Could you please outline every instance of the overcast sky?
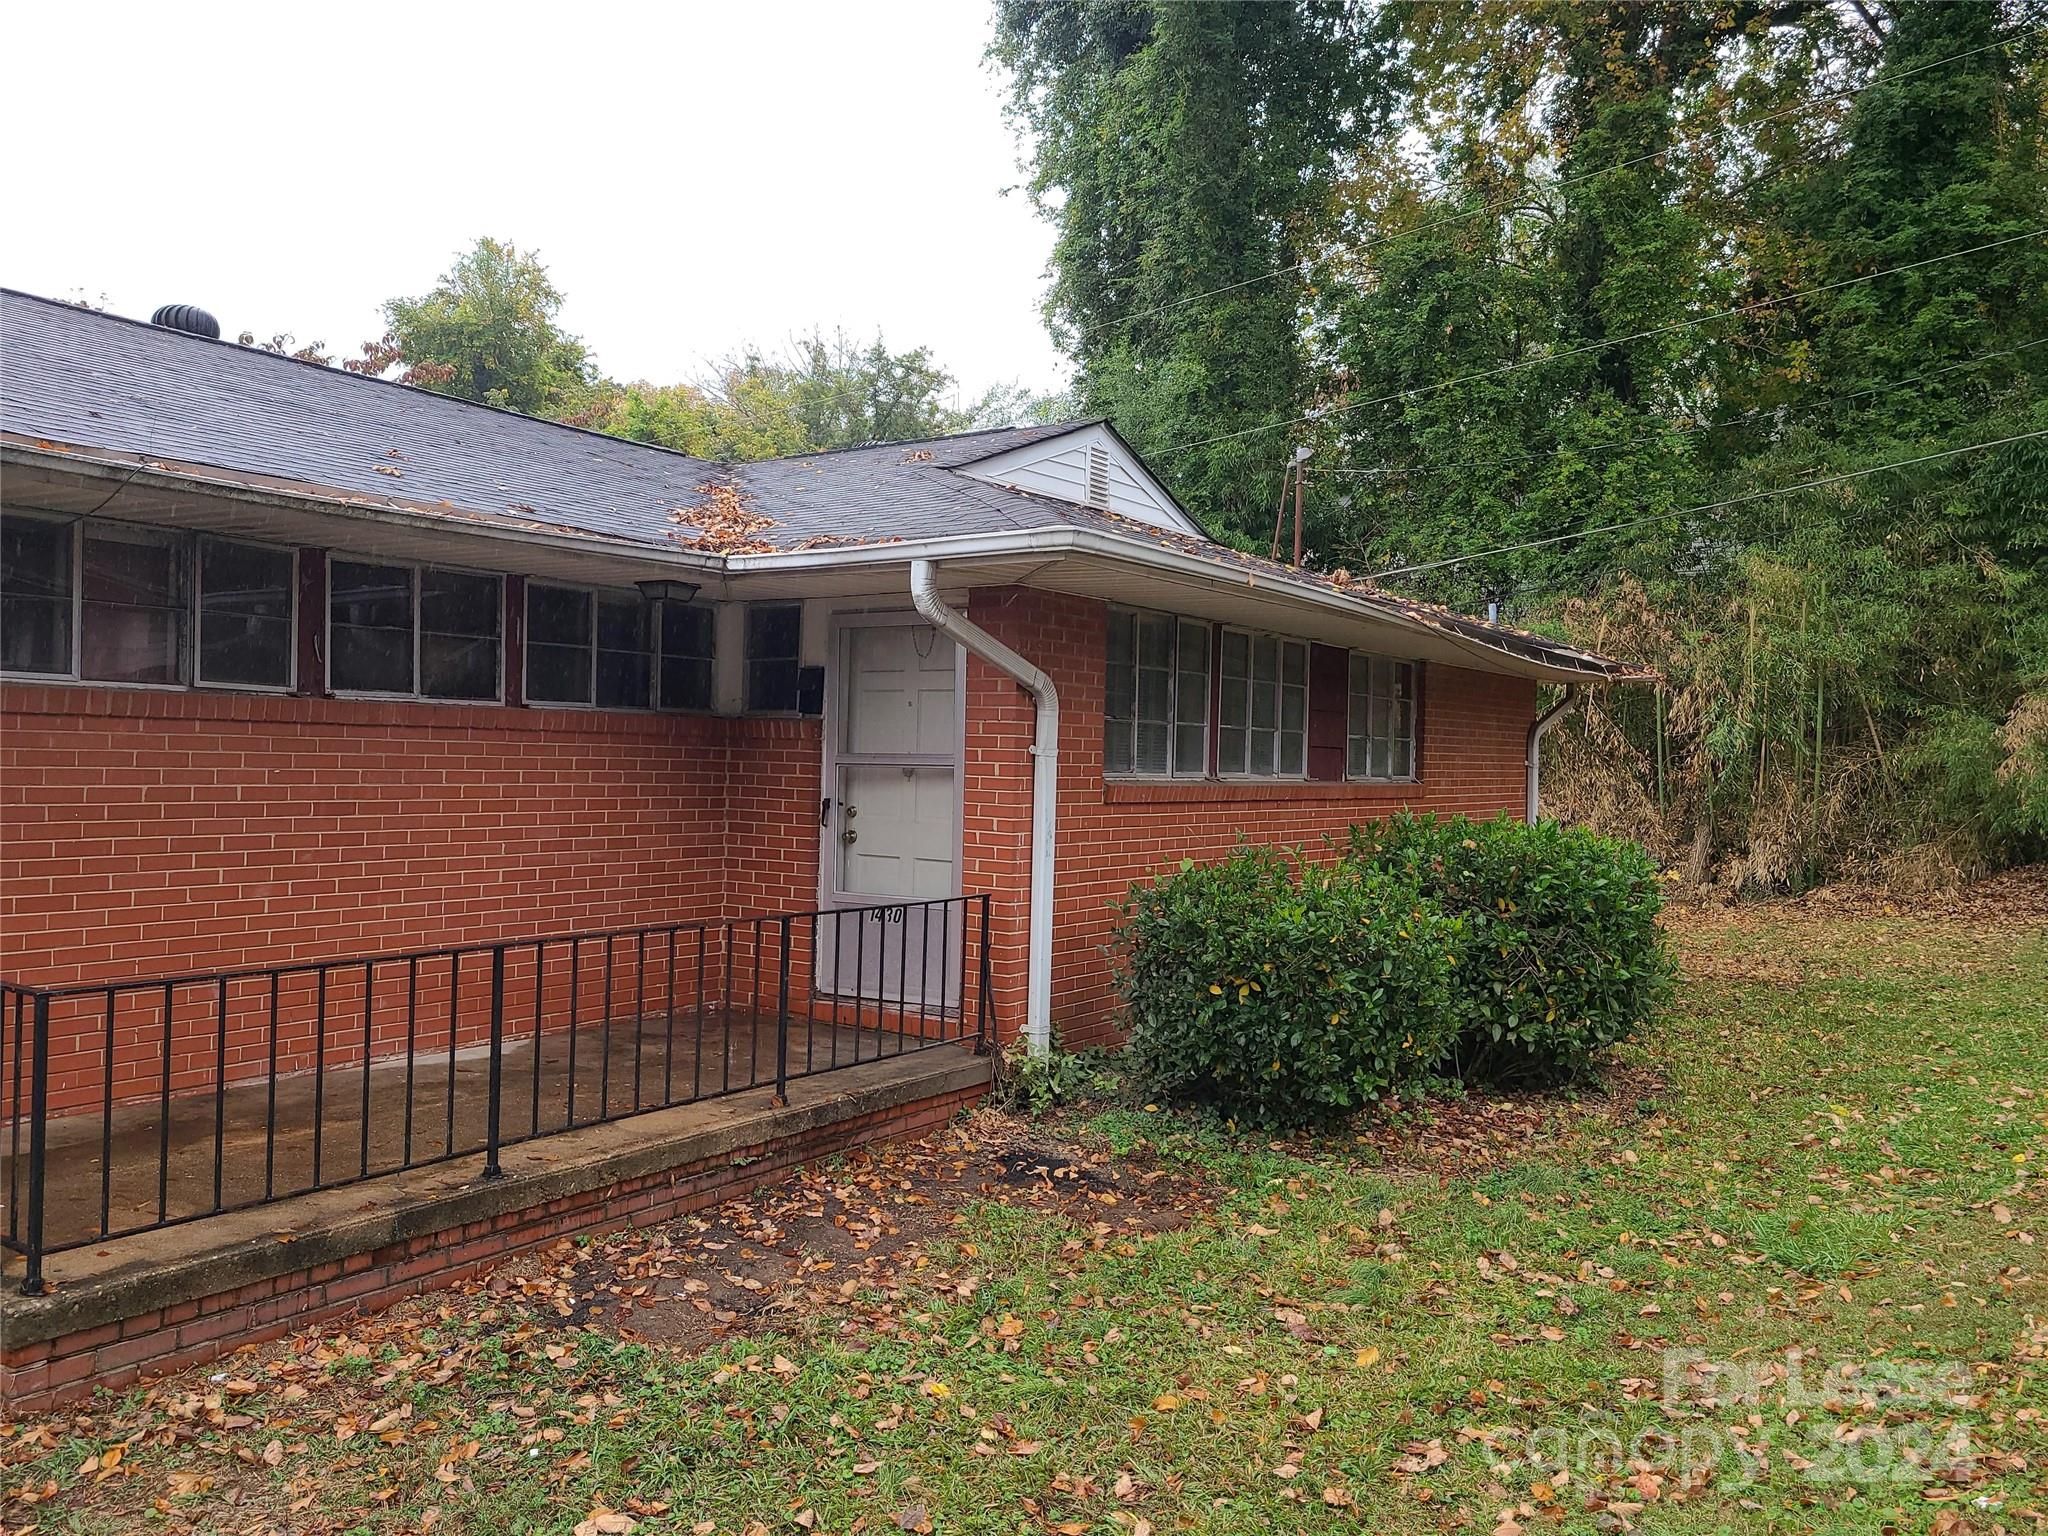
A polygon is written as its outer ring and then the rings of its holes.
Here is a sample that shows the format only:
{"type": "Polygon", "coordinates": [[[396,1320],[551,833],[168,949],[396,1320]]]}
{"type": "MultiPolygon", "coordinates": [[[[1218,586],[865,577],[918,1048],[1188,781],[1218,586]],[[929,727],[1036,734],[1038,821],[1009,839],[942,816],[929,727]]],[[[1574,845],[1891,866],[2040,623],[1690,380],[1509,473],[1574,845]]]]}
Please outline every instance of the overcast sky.
{"type": "Polygon", "coordinates": [[[971,394],[1001,381],[1048,389],[1066,376],[1038,315],[1051,234],[1024,198],[997,78],[981,65],[990,15],[982,0],[897,0],[868,4],[733,0],[648,6],[276,5],[13,7],[6,31],[11,60],[0,115],[18,179],[0,283],[144,318],[162,302],[197,302],[220,318],[225,334],[287,332],[345,353],[381,331],[381,301],[427,290],[459,250],[487,232],[538,250],[566,298],[563,319],[614,377],[672,382],[750,339],[774,345],[814,324],[931,347],[971,394]]]}

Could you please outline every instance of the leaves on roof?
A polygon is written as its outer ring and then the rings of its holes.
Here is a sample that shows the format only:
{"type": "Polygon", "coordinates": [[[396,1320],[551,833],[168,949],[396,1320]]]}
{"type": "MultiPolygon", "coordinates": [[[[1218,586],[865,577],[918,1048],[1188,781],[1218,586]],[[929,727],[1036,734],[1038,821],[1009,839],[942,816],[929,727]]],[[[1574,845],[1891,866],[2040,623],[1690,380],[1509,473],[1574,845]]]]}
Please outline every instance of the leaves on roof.
{"type": "Polygon", "coordinates": [[[679,531],[670,536],[688,548],[725,554],[774,552],[776,545],[757,537],[763,530],[776,525],[776,520],[750,507],[741,492],[731,482],[713,481],[693,488],[706,499],[696,507],[675,509],[669,513],[670,521],[700,530],[695,537],[686,537],[679,531]]]}

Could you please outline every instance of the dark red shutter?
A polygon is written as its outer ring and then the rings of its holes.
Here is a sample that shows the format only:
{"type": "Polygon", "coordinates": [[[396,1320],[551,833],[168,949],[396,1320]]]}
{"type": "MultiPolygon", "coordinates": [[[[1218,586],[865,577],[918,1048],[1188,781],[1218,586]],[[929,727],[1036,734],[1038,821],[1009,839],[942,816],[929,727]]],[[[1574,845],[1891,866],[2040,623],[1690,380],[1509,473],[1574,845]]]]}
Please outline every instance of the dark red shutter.
{"type": "Polygon", "coordinates": [[[505,637],[504,654],[505,673],[503,694],[506,705],[519,706],[524,704],[524,670],[523,666],[525,595],[526,579],[520,575],[507,575],[503,581],[504,604],[503,628],[505,637]]]}
{"type": "Polygon", "coordinates": [[[295,693],[307,696],[324,696],[327,692],[325,642],[328,614],[327,556],[323,549],[301,547],[297,554],[298,594],[296,616],[296,638],[297,652],[295,693]]]}
{"type": "Polygon", "coordinates": [[[1342,781],[1346,772],[1349,653],[1342,648],[1313,643],[1310,649],[1307,730],[1307,777],[1317,781],[1342,781]]]}

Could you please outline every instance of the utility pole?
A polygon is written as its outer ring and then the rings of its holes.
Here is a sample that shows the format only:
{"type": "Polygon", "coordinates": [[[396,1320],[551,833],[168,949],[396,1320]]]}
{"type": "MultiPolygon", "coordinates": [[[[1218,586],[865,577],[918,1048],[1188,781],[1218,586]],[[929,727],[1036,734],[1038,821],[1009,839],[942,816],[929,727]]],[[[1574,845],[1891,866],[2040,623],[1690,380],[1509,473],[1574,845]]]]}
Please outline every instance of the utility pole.
{"type": "Polygon", "coordinates": [[[1304,468],[1312,450],[1305,445],[1295,448],[1292,460],[1295,494],[1293,540],[1293,566],[1300,567],[1303,559],[1304,468]]]}

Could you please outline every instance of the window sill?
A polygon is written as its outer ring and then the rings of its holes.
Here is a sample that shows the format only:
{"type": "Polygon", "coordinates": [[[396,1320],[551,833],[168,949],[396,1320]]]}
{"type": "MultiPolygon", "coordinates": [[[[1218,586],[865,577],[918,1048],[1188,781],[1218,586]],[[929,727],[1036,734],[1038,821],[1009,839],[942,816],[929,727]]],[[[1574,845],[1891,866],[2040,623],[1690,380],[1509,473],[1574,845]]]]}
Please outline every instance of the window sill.
{"type": "Polygon", "coordinates": [[[1353,801],[1383,799],[1396,802],[1419,787],[1420,781],[1386,782],[1303,780],[1190,780],[1104,779],[1103,804],[1210,803],[1237,803],[1263,801],[1353,801]]]}

